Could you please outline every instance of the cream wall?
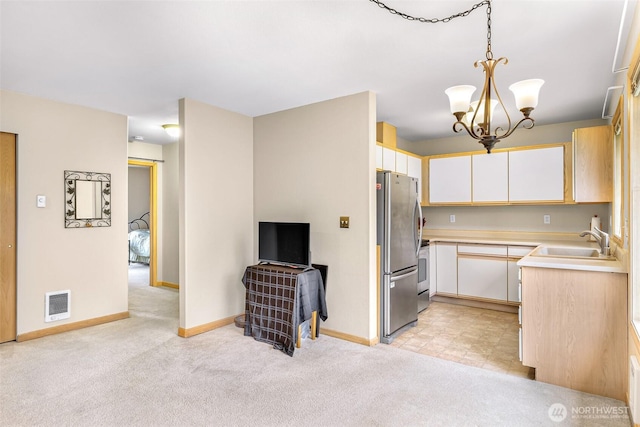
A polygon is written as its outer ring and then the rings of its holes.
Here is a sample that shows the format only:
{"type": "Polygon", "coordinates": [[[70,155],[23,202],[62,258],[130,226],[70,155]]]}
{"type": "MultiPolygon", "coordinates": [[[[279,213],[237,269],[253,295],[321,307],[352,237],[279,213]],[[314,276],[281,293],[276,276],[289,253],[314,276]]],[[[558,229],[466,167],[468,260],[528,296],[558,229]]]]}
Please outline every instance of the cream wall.
{"type": "Polygon", "coordinates": [[[162,209],[162,258],[163,262],[159,265],[158,278],[162,281],[179,285],[179,205],[178,207],[179,194],[178,155],[179,147],[178,143],[162,145],[162,153],[164,161],[163,166],[163,185],[161,189],[162,196],[164,201],[162,209]]]}
{"type": "Polygon", "coordinates": [[[128,157],[137,160],[146,161],[159,160],[163,160],[163,146],[158,144],[154,144],[135,141],[128,143],[127,147],[128,151],[128,157]]]}
{"type": "Polygon", "coordinates": [[[601,218],[603,231],[609,230],[609,221],[610,203],[602,204],[555,205],[495,206],[451,206],[423,207],[423,215],[426,219],[427,230],[434,229],[507,231],[575,233],[590,229],[591,218],[595,215],[601,218]],[[544,224],[543,215],[550,215],[551,224],[544,224]],[[449,223],[449,215],[455,215],[455,223],[449,223]]]}
{"type": "Polygon", "coordinates": [[[74,105],[65,104],[0,90],[0,130],[17,134],[17,236],[17,335],[60,325],[128,311],[127,280],[127,117],[74,105]],[[64,170],[72,170],[110,173],[112,182],[112,227],[69,229],[64,228],[65,201],[63,179],[64,170]],[[44,323],[45,292],[71,289],[71,316],[68,320],[44,323]],[[36,208],[35,195],[47,195],[47,207],[36,208]]]}
{"type": "Polygon", "coordinates": [[[135,166],[130,165],[128,168],[128,221],[139,218],[144,214],[150,210],[150,188],[149,167],[135,166]]]}
{"type": "Polygon", "coordinates": [[[253,260],[253,129],[252,118],[188,99],[181,99],[180,104],[180,125],[183,132],[179,144],[179,173],[180,327],[186,329],[201,326],[243,313],[245,291],[241,281],[243,271],[253,260]]]}
{"type": "MultiPolygon", "coordinates": [[[[375,234],[375,95],[370,91],[254,118],[254,220],[252,227],[257,246],[257,221],[309,222],[311,227],[311,250],[313,263],[328,265],[327,290],[328,319],[321,327],[368,341],[377,336],[376,311],[375,234]],[[350,229],[339,229],[339,216],[350,216],[350,229]]],[[[252,259],[257,261],[257,248],[253,253],[252,259]]]]}

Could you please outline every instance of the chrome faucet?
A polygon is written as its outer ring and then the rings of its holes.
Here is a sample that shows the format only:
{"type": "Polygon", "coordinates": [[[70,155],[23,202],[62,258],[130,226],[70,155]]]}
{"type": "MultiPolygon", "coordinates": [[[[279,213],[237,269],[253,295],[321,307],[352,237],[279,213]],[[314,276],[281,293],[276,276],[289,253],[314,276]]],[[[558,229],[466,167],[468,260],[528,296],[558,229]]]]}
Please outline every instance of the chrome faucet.
{"type": "Polygon", "coordinates": [[[594,226],[595,233],[589,230],[586,230],[580,233],[580,237],[584,237],[588,234],[593,236],[596,239],[600,246],[600,254],[604,256],[609,256],[610,254],[609,239],[609,235],[598,228],[594,226]]]}

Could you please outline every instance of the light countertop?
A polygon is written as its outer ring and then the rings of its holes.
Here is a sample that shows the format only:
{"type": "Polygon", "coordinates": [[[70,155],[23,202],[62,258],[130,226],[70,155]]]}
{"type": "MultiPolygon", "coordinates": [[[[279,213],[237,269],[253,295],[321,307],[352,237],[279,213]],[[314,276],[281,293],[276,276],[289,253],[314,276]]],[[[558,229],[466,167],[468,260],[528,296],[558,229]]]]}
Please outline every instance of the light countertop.
{"type": "MultiPolygon", "coordinates": [[[[579,237],[578,233],[550,233],[516,232],[467,231],[451,230],[425,230],[423,239],[429,239],[431,243],[456,243],[525,246],[536,248],[540,246],[559,247],[600,248],[597,243],[579,237]]],[[[624,251],[619,251],[612,247],[612,251],[617,258],[609,260],[567,257],[539,256],[528,255],[518,260],[518,266],[530,267],[592,271],[619,273],[627,273],[624,251]]]]}

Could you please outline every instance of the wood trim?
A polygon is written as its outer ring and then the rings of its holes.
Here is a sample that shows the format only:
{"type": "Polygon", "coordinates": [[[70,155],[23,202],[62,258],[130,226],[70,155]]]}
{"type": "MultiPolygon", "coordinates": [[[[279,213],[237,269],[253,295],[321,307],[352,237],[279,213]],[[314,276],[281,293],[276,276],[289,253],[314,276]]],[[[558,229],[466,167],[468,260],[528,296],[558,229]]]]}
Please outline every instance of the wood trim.
{"type": "MultiPolygon", "coordinates": [[[[507,255],[493,255],[474,253],[475,254],[469,253],[462,253],[458,252],[458,258],[473,259],[493,260],[498,261],[507,261],[508,257],[507,255]]],[[[518,260],[520,259],[519,257],[518,260]]]]}
{"type": "Polygon", "coordinates": [[[422,167],[421,169],[422,179],[421,183],[422,187],[422,195],[421,206],[430,206],[429,181],[429,157],[422,157],[422,167]]]}
{"type": "Polygon", "coordinates": [[[489,309],[497,311],[512,313],[517,313],[520,303],[510,302],[496,302],[492,300],[481,300],[474,297],[468,297],[439,293],[431,297],[432,302],[433,301],[478,308],[489,309]]]}
{"type": "Polygon", "coordinates": [[[0,132],[0,139],[0,342],[12,341],[16,339],[17,323],[17,241],[16,204],[17,200],[16,175],[16,155],[17,147],[15,134],[0,132]]]}
{"type": "Polygon", "coordinates": [[[376,333],[375,340],[379,342],[380,326],[380,318],[381,296],[381,278],[380,274],[381,264],[381,246],[377,244],[376,249],[376,325],[375,323],[376,333]]]}
{"type": "Polygon", "coordinates": [[[574,188],[573,155],[573,141],[564,143],[564,198],[565,203],[570,204],[575,204],[574,197],[574,188]]]}
{"type": "Polygon", "coordinates": [[[180,337],[187,338],[213,330],[230,324],[234,323],[234,319],[242,314],[238,315],[235,315],[212,322],[189,328],[184,328],[180,327],[178,330],[178,334],[180,337]]]}
{"type": "Polygon", "coordinates": [[[376,122],[376,141],[385,146],[385,147],[396,148],[397,144],[397,131],[396,127],[388,123],[384,122],[376,122]]]}
{"type": "Polygon", "coordinates": [[[174,289],[179,289],[179,286],[180,285],[169,282],[161,281],[159,281],[157,282],[158,286],[162,286],[174,289]]]}
{"type": "Polygon", "coordinates": [[[105,316],[85,320],[61,325],[49,328],[33,331],[18,335],[16,341],[21,342],[66,332],[85,328],[124,319],[129,318],[131,314],[127,311],[125,312],[117,313],[105,316]]]}
{"type": "Polygon", "coordinates": [[[329,329],[321,328],[320,333],[325,335],[355,343],[360,344],[367,346],[373,346],[379,343],[379,339],[377,336],[371,339],[368,339],[361,337],[332,330],[329,329]]]}
{"type": "Polygon", "coordinates": [[[158,168],[157,162],[150,161],[134,160],[128,159],[128,165],[148,167],[149,168],[150,190],[149,198],[150,208],[150,223],[151,251],[149,265],[149,280],[150,286],[161,286],[157,280],[157,239],[157,231],[158,227],[157,220],[158,216],[157,214],[158,210],[157,206],[158,194],[157,184],[158,168]]]}

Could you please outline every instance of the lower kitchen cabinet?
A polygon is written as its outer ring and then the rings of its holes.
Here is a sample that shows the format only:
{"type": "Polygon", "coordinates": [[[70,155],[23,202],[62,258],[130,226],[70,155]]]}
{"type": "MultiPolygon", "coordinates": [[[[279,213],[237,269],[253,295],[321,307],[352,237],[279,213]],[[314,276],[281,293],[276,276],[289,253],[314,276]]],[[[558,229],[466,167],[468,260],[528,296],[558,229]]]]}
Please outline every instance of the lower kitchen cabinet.
{"type": "Polygon", "coordinates": [[[507,246],[499,245],[482,245],[478,244],[468,245],[458,244],[458,295],[507,302],[507,246]]]}
{"type": "Polygon", "coordinates": [[[536,380],[625,401],[627,388],[627,274],[591,271],[522,267],[522,364],[536,368],[536,380]]]}
{"type": "Polygon", "coordinates": [[[486,257],[478,257],[459,255],[458,262],[458,294],[461,295],[503,301],[507,301],[507,263],[506,259],[497,259],[486,257]]]}
{"type": "Polygon", "coordinates": [[[523,246],[508,246],[507,287],[507,302],[520,303],[519,289],[518,291],[520,281],[519,272],[519,268],[517,265],[517,261],[518,261],[536,248],[535,247],[523,246]]]}
{"type": "Polygon", "coordinates": [[[457,284],[458,286],[457,249],[457,244],[453,243],[438,243],[435,245],[436,249],[436,292],[439,294],[443,294],[457,295],[458,291],[457,284]]]}

